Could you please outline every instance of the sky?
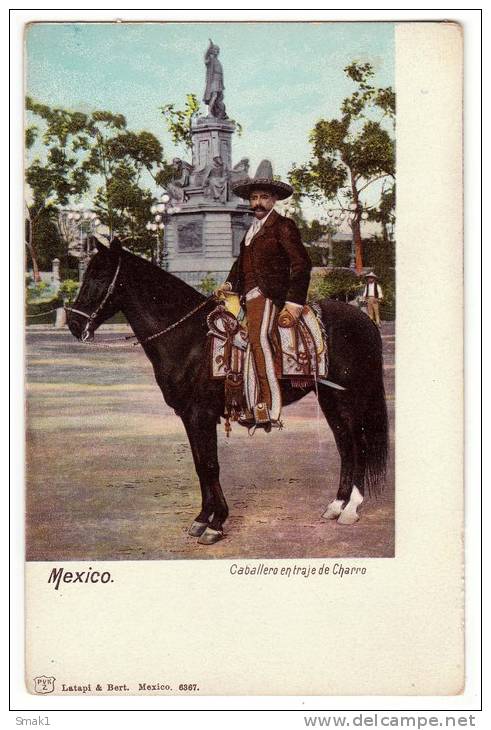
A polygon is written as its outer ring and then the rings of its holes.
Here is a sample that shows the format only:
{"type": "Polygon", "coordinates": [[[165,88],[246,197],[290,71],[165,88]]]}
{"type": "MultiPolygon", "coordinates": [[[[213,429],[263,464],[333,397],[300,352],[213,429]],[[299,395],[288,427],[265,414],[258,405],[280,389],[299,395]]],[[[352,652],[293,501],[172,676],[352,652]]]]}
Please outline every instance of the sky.
{"type": "MultiPolygon", "coordinates": [[[[308,161],[310,154],[308,135],[318,119],[338,116],[341,101],[354,90],[354,85],[343,73],[344,67],[354,60],[369,61],[375,69],[374,84],[382,86],[394,85],[394,25],[389,23],[42,23],[29,25],[26,32],[26,93],[41,103],[87,112],[102,109],[125,114],[130,129],[152,131],[163,145],[165,157],[187,156],[185,149],[175,149],[158,107],[171,103],[182,109],[186,93],[194,93],[202,100],[205,83],[204,53],[210,38],[219,45],[225,85],[224,99],[228,115],[243,125],[243,136],[234,135],[232,146],[233,164],[248,156],[252,174],[263,157],[272,160],[275,173],[285,180],[290,166],[308,161]]],[[[307,206],[308,218],[316,213],[311,206],[307,206]]]]}

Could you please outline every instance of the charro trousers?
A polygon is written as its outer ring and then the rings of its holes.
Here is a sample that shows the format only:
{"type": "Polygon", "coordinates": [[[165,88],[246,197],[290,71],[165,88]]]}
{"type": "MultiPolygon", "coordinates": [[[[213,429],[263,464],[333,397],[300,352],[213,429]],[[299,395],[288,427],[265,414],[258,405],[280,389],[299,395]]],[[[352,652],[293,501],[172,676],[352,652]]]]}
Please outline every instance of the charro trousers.
{"type": "MultiPolygon", "coordinates": [[[[265,309],[266,299],[261,293],[246,301],[247,322],[249,341],[256,370],[259,390],[259,398],[258,402],[264,402],[271,410],[272,402],[271,390],[268,381],[266,361],[261,340],[261,330],[263,327],[263,320],[265,309]]],[[[265,339],[263,333],[263,343],[265,339]]]]}
{"type": "Polygon", "coordinates": [[[367,303],[367,312],[369,317],[373,321],[378,325],[380,324],[379,307],[379,300],[372,296],[369,296],[367,303]]]}

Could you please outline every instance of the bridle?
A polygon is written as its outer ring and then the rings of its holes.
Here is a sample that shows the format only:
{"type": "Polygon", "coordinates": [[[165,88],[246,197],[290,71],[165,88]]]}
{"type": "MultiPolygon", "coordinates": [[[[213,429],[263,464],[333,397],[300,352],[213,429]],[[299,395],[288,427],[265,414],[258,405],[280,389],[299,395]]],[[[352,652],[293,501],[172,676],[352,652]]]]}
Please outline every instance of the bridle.
{"type": "Polygon", "coordinates": [[[94,311],[90,315],[80,310],[73,307],[65,306],[65,310],[78,314],[84,317],[88,320],[80,339],[84,342],[90,337],[90,326],[94,321],[114,291],[116,282],[120,271],[122,259],[120,256],[114,276],[103,299],[94,311]]]}
{"type": "MultiPolygon", "coordinates": [[[[65,306],[65,310],[78,314],[84,317],[88,320],[80,338],[82,342],[86,342],[90,335],[90,326],[94,321],[114,291],[117,279],[120,271],[122,258],[120,256],[114,276],[103,299],[94,311],[90,315],[80,310],[73,307],[65,306]]],[[[213,293],[209,298],[206,299],[178,320],[162,330],[145,338],[145,339],[132,344],[131,347],[142,345],[159,337],[173,330],[205,306],[211,301],[218,300],[213,293]]]]}

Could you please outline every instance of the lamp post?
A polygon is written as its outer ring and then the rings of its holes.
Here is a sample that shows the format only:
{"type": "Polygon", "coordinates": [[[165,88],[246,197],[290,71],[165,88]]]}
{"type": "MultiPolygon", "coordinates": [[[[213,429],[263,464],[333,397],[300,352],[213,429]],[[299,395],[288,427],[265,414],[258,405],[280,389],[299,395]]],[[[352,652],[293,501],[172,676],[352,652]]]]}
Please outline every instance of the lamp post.
{"type": "Polygon", "coordinates": [[[70,224],[77,227],[79,235],[79,241],[78,245],[79,253],[79,276],[80,280],[83,278],[91,252],[90,241],[90,237],[94,234],[101,222],[96,213],[86,208],[82,205],[78,205],[68,212],[67,219],[70,224]]]}
{"type": "Polygon", "coordinates": [[[159,203],[152,205],[150,211],[153,217],[146,225],[147,231],[152,231],[155,235],[157,244],[155,257],[157,265],[166,270],[168,266],[167,255],[165,244],[165,229],[169,222],[171,215],[180,211],[180,207],[173,205],[170,196],[165,192],[161,197],[159,203]]]}
{"type": "Polygon", "coordinates": [[[333,266],[334,262],[333,236],[337,233],[341,224],[341,219],[337,216],[333,218],[334,212],[328,211],[327,215],[323,215],[320,220],[321,224],[326,227],[327,239],[327,243],[322,242],[318,243],[321,248],[326,248],[328,252],[327,266],[333,266]]]}

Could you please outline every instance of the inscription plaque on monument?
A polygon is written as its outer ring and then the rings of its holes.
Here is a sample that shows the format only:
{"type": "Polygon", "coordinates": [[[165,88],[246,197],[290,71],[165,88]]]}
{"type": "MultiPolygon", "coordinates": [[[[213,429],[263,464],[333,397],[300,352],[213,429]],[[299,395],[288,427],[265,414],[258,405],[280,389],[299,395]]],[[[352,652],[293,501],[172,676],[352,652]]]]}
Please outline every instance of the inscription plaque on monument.
{"type": "Polygon", "coordinates": [[[201,252],[203,247],[203,217],[200,216],[180,222],[177,227],[178,237],[178,252],[187,253],[201,252]]]}

